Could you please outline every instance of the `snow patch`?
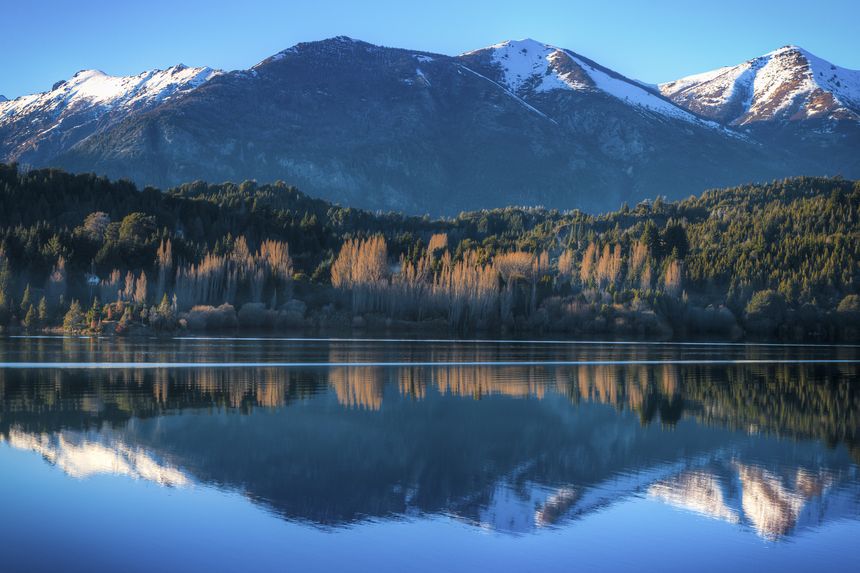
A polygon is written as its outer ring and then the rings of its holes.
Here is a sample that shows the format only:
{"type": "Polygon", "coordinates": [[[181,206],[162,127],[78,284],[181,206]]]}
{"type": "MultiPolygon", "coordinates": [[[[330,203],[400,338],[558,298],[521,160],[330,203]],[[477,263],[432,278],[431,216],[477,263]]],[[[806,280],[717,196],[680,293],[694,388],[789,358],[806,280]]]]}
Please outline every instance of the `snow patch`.
{"type": "Polygon", "coordinates": [[[424,73],[420,68],[416,68],[416,74],[427,86],[431,86],[432,84],[424,73]]]}
{"type": "Polygon", "coordinates": [[[690,122],[700,123],[700,120],[688,112],[650,92],[637,84],[614,77],[580,59],[571,53],[567,52],[569,57],[586,72],[597,88],[611,96],[631,105],[637,106],[662,115],[690,122]]]}

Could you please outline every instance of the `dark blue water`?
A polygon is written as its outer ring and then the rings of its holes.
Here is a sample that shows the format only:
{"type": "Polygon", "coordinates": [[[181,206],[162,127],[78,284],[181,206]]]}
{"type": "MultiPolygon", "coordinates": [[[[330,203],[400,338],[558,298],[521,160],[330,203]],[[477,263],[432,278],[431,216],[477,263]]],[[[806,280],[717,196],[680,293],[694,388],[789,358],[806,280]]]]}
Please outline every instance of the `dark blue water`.
{"type": "Polygon", "coordinates": [[[231,339],[118,340],[78,338],[0,339],[0,571],[567,571],[571,570],[754,571],[860,571],[860,440],[860,347],[819,346],[462,341],[231,339]]]}

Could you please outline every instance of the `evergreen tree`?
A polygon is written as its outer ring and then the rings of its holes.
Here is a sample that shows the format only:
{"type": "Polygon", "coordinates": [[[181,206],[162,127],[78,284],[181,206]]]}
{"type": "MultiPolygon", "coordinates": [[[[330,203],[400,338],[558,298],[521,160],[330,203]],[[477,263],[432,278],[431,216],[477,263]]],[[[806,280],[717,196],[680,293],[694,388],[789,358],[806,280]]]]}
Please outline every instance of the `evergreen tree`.
{"type": "Polygon", "coordinates": [[[30,284],[28,283],[25,288],[20,304],[20,315],[18,316],[24,317],[29,309],[32,305],[32,300],[30,284]]]}
{"type": "Polygon", "coordinates": [[[63,327],[66,332],[73,333],[81,332],[85,326],[85,317],[82,311],[80,303],[75,298],[71,303],[69,308],[64,317],[63,323],[63,327]]]}
{"type": "Polygon", "coordinates": [[[38,326],[38,314],[34,306],[30,304],[22,322],[22,325],[24,329],[29,331],[38,326]]]}
{"type": "Polygon", "coordinates": [[[96,328],[101,321],[102,307],[98,297],[95,297],[90,308],[88,310],[86,314],[86,323],[89,328],[96,328]]]}
{"type": "MultiPolygon", "coordinates": [[[[334,311],[381,314],[390,319],[447,319],[453,328],[493,327],[583,329],[637,328],[648,317],[695,331],[717,316],[748,330],[763,317],[761,292],[773,291],[781,300],[777,333],[807,333],[825,339],[850,330],[855,297],[860,295],[860,183],[837,178],[798,178],[712,191],[676,202],[661,200],[599,215],[519,207],[490,209],[441,220],[344,208],[308,197],[284,184],[186,184],[162,193],[152,190],[141,193],[130,184],[47,169],[19,173],[15,167],[0,165],[0,326],[25,317],[43,285],[45,295],[36,308],[40,323],[63,317],[70,299],[89,301],[96,292],[103,301],[132,303],[130,320],[156,323],[171,315],[173,323],[195,306],[242,305],[265,302],[280,313],[286,305],[322,315],[334,311]],[[19,305],[11,300],[29,280],[19,305]],[[177,295],[168,313],[164,294],[177,295]]],[[[89,323],[98,325],[103,310],[90,308],[89,323]]],[[[126,306],[115,306],[110,319],[126,316],[126,306]]]]}
{"type": "Polygon", "coordinates": [[[47,301],[45,296],[42,296],[39,302],[38,307],[38,319],[41,326],[44,326],[48,324],[48,318],[49,320],[47,301]]]}

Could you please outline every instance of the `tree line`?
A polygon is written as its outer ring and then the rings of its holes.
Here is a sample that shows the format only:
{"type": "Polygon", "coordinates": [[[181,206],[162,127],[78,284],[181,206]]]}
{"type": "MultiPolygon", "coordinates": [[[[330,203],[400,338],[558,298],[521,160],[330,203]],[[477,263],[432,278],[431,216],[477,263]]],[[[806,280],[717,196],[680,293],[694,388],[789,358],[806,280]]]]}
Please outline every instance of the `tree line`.
{"type": "Polygon", "coordinates": [[[830,339],[856,337],[860,314],[857,277],[860,270],[860,183],[836,178],[796,178],[713,191],[673,203],[658,199],[604,214],[517,207],[470,212],[443,219],[364,211],[315,200],[282,182],[260,185],[254,182],[211,184],[195,182],[164,191],[137,188],[130,182],[46,169],[23,172],[14,165],[0,165],[0,325],[6,329],[126,332],[138,329],[287,328],[323,327],[441,329],[462,333],[488,331],[675,336],[757,336],[830,339]]]}

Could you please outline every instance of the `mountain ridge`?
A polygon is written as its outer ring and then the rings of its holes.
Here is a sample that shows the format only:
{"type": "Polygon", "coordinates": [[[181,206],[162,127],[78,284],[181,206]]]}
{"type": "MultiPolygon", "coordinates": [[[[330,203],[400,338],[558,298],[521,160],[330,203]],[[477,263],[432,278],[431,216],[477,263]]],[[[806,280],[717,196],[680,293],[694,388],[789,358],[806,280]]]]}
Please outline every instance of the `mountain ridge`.
{"type": "Polygon", "coordinates": [[[42,118],[42,130],[34,133],[32,123],[11,121],[8,110],[21,107],[20,98],[0,104],[0,159],[131,178],[139,184],[166,187],[190,180],[285,179],[322,198],[366,208],[440,214],[516,203],[599,210],[661,194],[676,198],[709,188],[800,174],[860,175],[860,160],[852,157],[860,131],[852,116],[834,116],[826,126],[767,121],[737,125],[716,118],[712,109],[696,107],[674,93],[626,77],[578,53],[533,40],[510,40],[454,56],[380,46],[343,36],[315,42],[303,42],[269,56],[247,70],[223,71],[200,68],[204,81],[177,83],[165,97],[146,99],[140,106],[92,105],[77,125],[42,118]]]}
{"type": "Polygon", "coordinates": [[[132,76],[112,76],[94,68],[77,71],[71,78],[54,83],[51,90],[0,102],[0,152],[8,158],[14,158],[34,152],[35,159],[67,149],[87,137],[125,118],[128,114],[148,110],[185,91],[195,89],[222,71],[206,67],[190,68],[180,63],[169,68],[148,70],[132,76]],[[58,138],[51,132],[63,127],[58,138]]]}
{"type": "Polygon", "coordinates": [[[518,95],[562,89],[568,89],[578,91],[597,90],[645,109],[691,121],[698,120],[693,114],[682,109],[658,91],[624,76],[572,51],[527,38],[523,40],[509,40],[487,47],[461,54],[458,58],[479,59],[485,54],[489,55],[491,64],[501,68],[502,75],[500,79],[505,86],[518,95]]]}

